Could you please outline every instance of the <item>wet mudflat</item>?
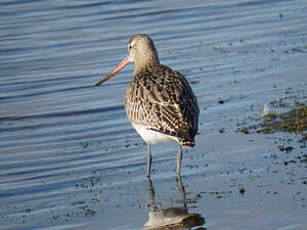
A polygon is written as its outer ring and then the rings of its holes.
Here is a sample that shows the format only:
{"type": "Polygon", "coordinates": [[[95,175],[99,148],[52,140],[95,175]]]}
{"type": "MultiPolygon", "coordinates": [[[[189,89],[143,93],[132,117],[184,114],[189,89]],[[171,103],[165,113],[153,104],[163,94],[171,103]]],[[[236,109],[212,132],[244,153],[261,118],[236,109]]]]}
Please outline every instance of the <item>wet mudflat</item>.
{"type": "Polygon", "coordinates": [[[256,132],[266,118],[261,116],[265,107],[272,114],[284,114],[295,109],[302,109],[306,107],[307,66],[307,4],[303,1],[233,1],[193,1],[188,4],[184,1],[121,1],[115,2],[93,1],[43,1],[1,2],[0,45],[0,229],[162,229],[162,225],[176,229],[198,225],[195,229],[268,229],[289,230],[306,229],[307,195],[307,170],[305,141],[306,131],[306,119],[299,123],[302,132],[256,132]],[[94,87],[95,83],[115,66],[126,54],[128,40],[134,33],[149,33],[154,40],[159,53],[161,62],[183,73],[189,81],[198,99],[200,110],[200,125],[195,148],[184,151],[182,166],[182,177],[176,179],[176,157],[177,147],[175,143],[159,144],[152,147],[153,160],[151,181],[146,178],[146,146],[130,125],[126,117],[123,104],[125,92],[133,73],[133,65],[128,66],[115,77],[100,87],[94,87]],[[166,222],[166,217],[174,222],[166,222]]]}

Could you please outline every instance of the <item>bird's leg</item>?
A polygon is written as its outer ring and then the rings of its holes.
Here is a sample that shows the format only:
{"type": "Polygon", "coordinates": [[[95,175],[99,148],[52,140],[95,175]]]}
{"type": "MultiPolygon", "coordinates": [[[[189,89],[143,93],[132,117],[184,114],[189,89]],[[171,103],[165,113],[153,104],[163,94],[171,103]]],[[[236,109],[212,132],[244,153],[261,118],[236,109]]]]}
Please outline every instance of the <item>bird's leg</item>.
{"type": "Polygon", "coordinates": [[[179,190],[182,195],[184,207],[184,211],[187,212],[187,203],[185,189],[180,175],[178,173],[176,177],[177,185],[179,190]]]}
{"type": "Polygon", "coordinates": [[[151,165],[152,160],[151,151],[151,145],[149,144],[147,144],[148,149],[147,158],[147,177],[150,177],[151,165]]]}
{"type": "Polygon", "coordinates": [[[182,148],[180,144],[179,147],[177,155],[177,175],[180,175],[181,162],[182,158],[182,148]]]}
{"type": "Polygon", "coordinates": [[[152,182],[150,178],[151,177],[146,178],[148,179],[148,189],[151,202],[151,207],[152,211],[156,211],[155,197],[155,193],[154,188],[152,184],[152,182]]]}

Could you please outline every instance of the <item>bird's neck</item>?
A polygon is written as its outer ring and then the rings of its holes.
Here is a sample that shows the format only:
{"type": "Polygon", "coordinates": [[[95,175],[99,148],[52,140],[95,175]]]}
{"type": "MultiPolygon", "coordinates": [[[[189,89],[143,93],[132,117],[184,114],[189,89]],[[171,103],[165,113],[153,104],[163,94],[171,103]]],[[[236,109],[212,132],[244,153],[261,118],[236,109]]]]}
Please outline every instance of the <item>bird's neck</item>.
{"type": "Polygon", "coordinates": [[[138,75],[139,73],[146,72],[153,72],[153,70],[160,66],[160,63],[158,59],[154,59],[156,60],[152,60],[144,62],[140,61],[141,62],[136,62],[135,65],[134,75],[138,75]]]}

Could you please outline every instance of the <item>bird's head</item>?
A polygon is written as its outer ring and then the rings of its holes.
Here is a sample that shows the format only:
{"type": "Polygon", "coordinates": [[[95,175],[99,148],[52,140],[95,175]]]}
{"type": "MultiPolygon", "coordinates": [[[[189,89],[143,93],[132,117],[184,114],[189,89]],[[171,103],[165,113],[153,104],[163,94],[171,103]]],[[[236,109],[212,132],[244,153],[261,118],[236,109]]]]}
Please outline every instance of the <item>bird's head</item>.
{"type": "Polygon", "coordinates": [[[128,64],[134,62],[135,64],[135,69],[134,74],[136,74],[150,66],[158,65],[159,64],[159,60],[158,55],[153,42],[151,38],[148,35],[144,34],[137,34],[133,36],[132,36],[128,44],[128,54],[117,67],[116,67],[107,75],[100,81],[95,85],[97,86],[101,84],[113,76],[128,64]]]}

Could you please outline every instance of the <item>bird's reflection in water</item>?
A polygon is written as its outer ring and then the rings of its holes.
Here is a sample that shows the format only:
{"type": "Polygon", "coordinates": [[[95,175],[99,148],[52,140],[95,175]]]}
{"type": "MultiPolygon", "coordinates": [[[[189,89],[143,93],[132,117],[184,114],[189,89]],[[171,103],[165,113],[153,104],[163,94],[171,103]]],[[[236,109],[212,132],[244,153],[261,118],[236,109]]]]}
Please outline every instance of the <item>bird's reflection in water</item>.
{"type": "MultiPolygon", "coordinates": [[[[182,196],[183,200],[183,207],[171,207],[164,209],[158,211],[155,202],[155,193],[154,188],[152,182],[150,178],[148,178],[148,186],[149,194],[151,201],[151,210],[148,215],[149,216],[148,221],[143,225],[146,227],[145,230],[178,230],[191,229],[193,227],[202,226],[205,222],[204,218],[200,214],[194,213],[188,213],[188,209],[187,205],[185,189],[180,176],[176,178],[178,189],[182,196]]],[[[195,230],[205,230],[206,228],[201,227],[199,228],[193,228],[195,230]]]]}

